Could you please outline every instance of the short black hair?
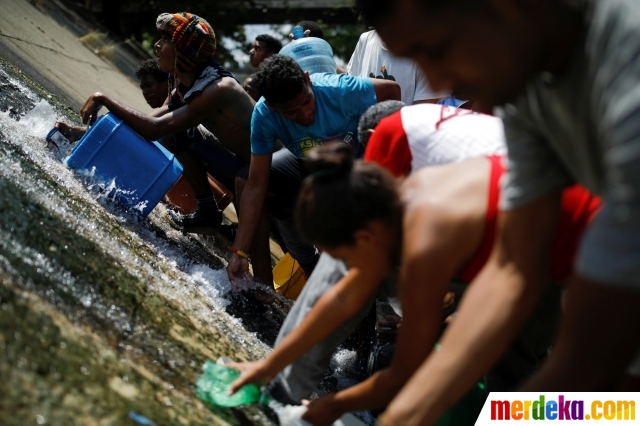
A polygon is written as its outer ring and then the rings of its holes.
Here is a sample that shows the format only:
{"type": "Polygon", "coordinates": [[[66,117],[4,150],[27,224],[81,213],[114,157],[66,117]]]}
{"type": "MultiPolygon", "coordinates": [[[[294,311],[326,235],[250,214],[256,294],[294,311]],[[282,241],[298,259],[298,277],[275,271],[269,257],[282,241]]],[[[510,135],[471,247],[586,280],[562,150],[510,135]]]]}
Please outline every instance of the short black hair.
{"type": "Polygon", "coordinates": [[[301,26],[306,32],[306,30],[310,30],[309,38],[310,37],[315,37],[323,39],[325,39],[325,36],[323,31],[321,27],[316,22],[312,21],[308,21],[304,20],[297,23],[296,26],[301,26]]]}
{"type": "Polygon", "coordinates": [[[135,72],[136,77],[140,80],[145,76],[152,75],[157,81],[162,82],[167,81],[169,74],[160,70],[155,59],[147,59],[141,63],[138,67],[135,72]]]}
{"type": "Polygon", "coordinates": [[[405,105],[403,102],[394,100],[387,100],[375,104],[367,109],[362,115],[359,120],[358,127],[358,137],[361,144],[366,148],[370,134],[367,130],[373,130],[379,123],[382,119],[400,110],[405,105]]]}
{"type": "Polygon", "coordinates": [[[255,40],[264,43],[267,48],[271,53],[276,54],[280,51],[282,47],[282,43],[278,40],[272,36],[267,34],[261,34],[256,37],[255,40]]]}
{"type": "Polygon", "coordinates": [[[295,60],[290,57],[284,55],[276,54],[264,60],[255,74],[254,81],[254,86],[268,102],[279,103],[290,101],[295,98],[303,89],[306,83],[305,74],[295,60]]]}

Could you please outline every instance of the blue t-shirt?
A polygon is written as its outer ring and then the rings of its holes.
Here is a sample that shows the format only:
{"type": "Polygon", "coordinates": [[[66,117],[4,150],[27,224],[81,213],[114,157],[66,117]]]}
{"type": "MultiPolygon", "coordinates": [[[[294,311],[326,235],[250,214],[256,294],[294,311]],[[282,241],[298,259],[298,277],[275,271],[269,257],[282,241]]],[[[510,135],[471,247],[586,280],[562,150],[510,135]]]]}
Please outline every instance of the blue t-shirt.
{"type": "Polygon", "coordinates": [[[374,86],[370,79],[332,73],[318,73],[310,76],[315,97],[315,120],[311,126],[305,127],[285,118],[280,114],[270,109],[264,102],[264,98],[260,99],[254,109],[251,122],[251,150],[253,154],[264,155],[272,153],[276,139],[280,139],[287,149],[299,158],[303,158],[309,150],[322,145],[328,141],[340,140],[352,147],[357,157],[362,157],[363,151],[357,137],[357,127],[360,116],[371,106],[377,102],[374,86]]]}

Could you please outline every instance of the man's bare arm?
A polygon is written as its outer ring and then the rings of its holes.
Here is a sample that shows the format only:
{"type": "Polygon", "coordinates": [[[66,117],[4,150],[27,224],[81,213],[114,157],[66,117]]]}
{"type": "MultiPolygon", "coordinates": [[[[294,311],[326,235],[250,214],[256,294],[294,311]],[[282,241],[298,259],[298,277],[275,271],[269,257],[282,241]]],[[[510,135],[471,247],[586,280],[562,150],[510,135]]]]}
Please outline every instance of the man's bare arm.
{"type": "MultiPolygon", "coordinates": [[[[240,204],[240,215],[238,223],[238,231],[234,243],[234,247],[246,253],[249,252],[258,221],[261,210],[263,208],[268,189],[272,156],[272,154],[264,155],[256,155],[252,154],[251,157],[249,176],[241,195],[240,204]]],[[[248,261],[234,253],[231,257],[227,270],[230,280],[234,282],[236,278],[241,278],[248,273],[248,261]]]]}
{"type": "Polygon", "coordinates": [[[223,98],[225,89],[223,81],[216,81],[205,88],[202,93],[194,97],[191,102],[171,112],[168,111],[168,107],[164,106],[158,109],[151,114],[146,114],[128,106],[105,94],[97,92],[90,96],[82,107],[81,112],[83,123],[87,123],[89,119],[93,116],[100,105],[104,105],[107,109],[123,120],[126,124],[143,137],[150,140],[155,140],[167,135],[183,131],[201,124],[211,111],[212,105],[218,105],[223,98]]]}
{"type": "Polygon", "coordinates": [[[370,79],[373,83],[378,103],[387,100],[394,100],[401,101],[401,90],[399,85],[395,81],[380,79],[372,78],[370,79]]]}
{"type": "Polygon", "coordinates": [[[232,384],[231,388],[234,392],[242,386],[249,383],[259,383],[270,380],[274,377],[288,365],[295,361],[332,333],[341,325],[365,307],[368,301],[373,295],[381,282],[385,277],[373,271],[364,271],[353,269],[320,298],[300,325],[283,340],[266,359],[255,363],[241,364],[232,364],[230,367],[240,369],[244,373],[232,384]]]}
{"type": "Polygon", "coordinates": [[[149,115],[153,117],[161,117],[165,115],[166,114],[170,113],[170,111],[167,104],[162,106],[154,109],[149,115]]]}
{"type": "Polygon", "coordinates": [[[542,197],[526,206],[500,214],[498,238],[489,262],[470,286],[459,308],[456,319],[444,335],[441,352],[433,352],[389,406],[382,418],[381,424],[398,425],[432,425],[471,388],[476,381],[499,359],[533,310],[547,286],[550,255],[560,204],[561,192],[542,197]]]}

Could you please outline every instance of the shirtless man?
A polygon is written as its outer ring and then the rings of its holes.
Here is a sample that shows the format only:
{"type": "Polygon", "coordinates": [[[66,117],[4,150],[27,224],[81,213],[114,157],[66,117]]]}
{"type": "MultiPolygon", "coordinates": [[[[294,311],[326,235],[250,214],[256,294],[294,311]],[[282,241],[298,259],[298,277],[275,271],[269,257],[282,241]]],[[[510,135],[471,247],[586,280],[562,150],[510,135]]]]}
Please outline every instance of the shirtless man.
{"type": "MultiPolygon", "coordinates": [[[[213,59],[216,48],[216,41],[213,29],[204,19],[190,13],[183,12],[174,14],[164,13],[157,18],[156,26],[162,37],[154,44],[159,70],[173,74],[175,82],[167,104],[149,114],[138,111],[103,93],[97,92],[90,96],[81,109],[83,124],[95,117],[99,106],[103,105],[145,139],[155,140],[171,134],[175,138],[171,152],[178,155],[188,149],[206,166],[214,177],[223,182],[233,180],[241,169],[248,166],[250,158],[250,125],[254,102],[232,75],[213,59]]],[[[185,231],[214,234],[221,223],[222,214],[218,209],[208,184],[205,168],[201,167],[198,176],[191,176],[190,183],[197,178],[202,184],[193,185],[199,205],[194,213],[183,220],[185,231]]],[[[269,280],[271,273],[269,257],[252,254],[254,270],[257,279],[269,280]]]]}

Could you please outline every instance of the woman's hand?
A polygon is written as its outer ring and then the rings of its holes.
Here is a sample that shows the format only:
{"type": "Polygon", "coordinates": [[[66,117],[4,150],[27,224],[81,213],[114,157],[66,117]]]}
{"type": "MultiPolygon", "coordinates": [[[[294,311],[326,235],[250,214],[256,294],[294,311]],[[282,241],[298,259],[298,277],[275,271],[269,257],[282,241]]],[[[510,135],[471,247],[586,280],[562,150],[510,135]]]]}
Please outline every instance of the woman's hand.
{"type": "Polygon", "coordinates": [[[249,384],[254,384],[261,387],[271,381],[277,372],[273,373],[269,371],[269,366],[266,358],[258,361],[253,362],[235,363],[231,363],[226,366],[241,371],[241,376],[232,383],[229,389],[229,394],[231,395],[238,391],[243,386],[249,384]]]}

